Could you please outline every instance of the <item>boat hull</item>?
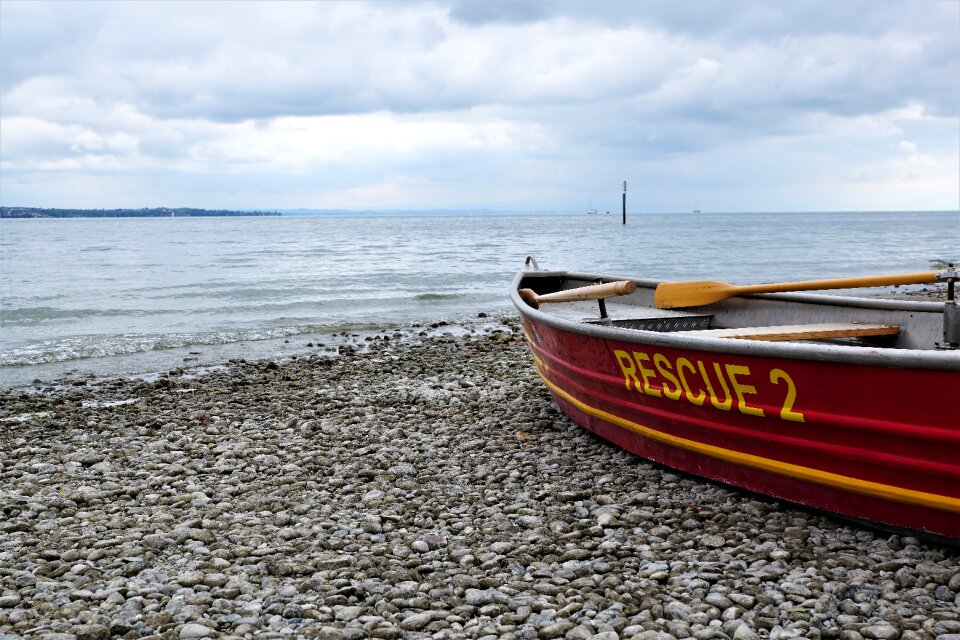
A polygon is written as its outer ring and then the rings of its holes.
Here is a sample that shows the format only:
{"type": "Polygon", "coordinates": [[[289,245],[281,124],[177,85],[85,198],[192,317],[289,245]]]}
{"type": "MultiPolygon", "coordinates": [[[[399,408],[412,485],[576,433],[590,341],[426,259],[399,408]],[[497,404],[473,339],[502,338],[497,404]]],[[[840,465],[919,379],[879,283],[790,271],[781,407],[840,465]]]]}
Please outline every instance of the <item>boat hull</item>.
{"type": "Polygon", "coordinates": [[[637,331],[623,340],[560,328],[524,311],[523,325],[537,369],[561,409],[584,428],[638,455],[679,470],[827,512],[960,541],[960,429],[957,424],[956,401],[942,401],[960,386],[960,372],[954,370],[918,369],[752,355],[664,345],[662,340],[644,340],[648,332],[637,331]]]}

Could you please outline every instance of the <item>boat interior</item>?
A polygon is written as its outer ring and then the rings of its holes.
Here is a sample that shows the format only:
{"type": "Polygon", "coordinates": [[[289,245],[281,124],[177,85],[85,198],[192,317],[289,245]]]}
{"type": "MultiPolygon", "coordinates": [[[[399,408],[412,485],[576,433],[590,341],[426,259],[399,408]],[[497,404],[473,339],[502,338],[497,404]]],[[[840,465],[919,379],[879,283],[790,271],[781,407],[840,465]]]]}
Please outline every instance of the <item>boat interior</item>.
{"type": "Polygon", "coordinates": [[[865,289],[857,289],[858,296],[816,293],[771,293],[735,296],[713,303],[695,307],[662,309],[655,307],[654,296],[659,281],[567,272],[528,271],[519,281],[520,297],[528,304],[551,316],[568,321],[631,330],[681,334],[685,337],[697,337],[782,342],[800,341],[853,346],[882,347],[892,349],[955,349],[957,344],[945,341],[945,326],[956,325],[953,337],[960,332],[960,315],[949,316],[958,307],[954,303],[865,297],[865,289]],[[582,288],[612,282],[631,282],[636,287],[624,295],[601,296],[596,299],[553,302],[550,295],[568,291],[568,296],[582,288]],[[538,301],[552,303],[540,305],[526,298],[523,289],[531,289],[538,301]]]}

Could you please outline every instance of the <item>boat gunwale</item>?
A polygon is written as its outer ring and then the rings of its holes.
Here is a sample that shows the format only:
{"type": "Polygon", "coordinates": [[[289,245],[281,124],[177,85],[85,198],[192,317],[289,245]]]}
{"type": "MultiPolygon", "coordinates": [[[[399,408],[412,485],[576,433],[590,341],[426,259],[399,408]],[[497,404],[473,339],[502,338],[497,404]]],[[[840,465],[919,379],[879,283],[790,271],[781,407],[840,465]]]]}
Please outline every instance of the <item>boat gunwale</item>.
{"type": "MultiPolygon", "coordinates": [[[[886,367],[960,371],[960,352],[945,350],[898,349],[795,342],[769,342],[698,336],[684,336],[682,332],[669,333],[578,322],[559,317],[529,306],[518,296],[522,279],[530,277],[561,277],[589,281],[599,278],[610,280],[629,280],[644,288],[654,288],[660,281],[633,277],[558,270],[520,270],[511,285],[511,301],[521,314],[553,327],[594,338],[691,350],[760,357],[781,358],[886,367]]],[[[932,301],[890,300],[803,293],[779,293],[742,296],[749,298],[871,309],[943,313],[944,303],[932,301]]]]}

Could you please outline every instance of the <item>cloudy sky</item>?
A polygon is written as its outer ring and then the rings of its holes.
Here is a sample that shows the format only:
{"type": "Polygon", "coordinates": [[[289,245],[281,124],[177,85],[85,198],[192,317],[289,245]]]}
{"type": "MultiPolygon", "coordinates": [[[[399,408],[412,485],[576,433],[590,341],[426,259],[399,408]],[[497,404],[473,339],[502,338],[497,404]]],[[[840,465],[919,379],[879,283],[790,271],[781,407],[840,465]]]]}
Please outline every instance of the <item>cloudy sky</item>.
{"type": "Polygon", "coordinates": [[[211,208],[431,208],[582,211],[590,207],[618,211],[622,180],[629,180],[629,208],[634,211],[904,210],[960,208],[960,3],[956,0],[635,1],[530,0],[526,1],[320,3],[30,2],[2,0],[0,12],[0,205],[84,208],[195,206],[211,208]]]}

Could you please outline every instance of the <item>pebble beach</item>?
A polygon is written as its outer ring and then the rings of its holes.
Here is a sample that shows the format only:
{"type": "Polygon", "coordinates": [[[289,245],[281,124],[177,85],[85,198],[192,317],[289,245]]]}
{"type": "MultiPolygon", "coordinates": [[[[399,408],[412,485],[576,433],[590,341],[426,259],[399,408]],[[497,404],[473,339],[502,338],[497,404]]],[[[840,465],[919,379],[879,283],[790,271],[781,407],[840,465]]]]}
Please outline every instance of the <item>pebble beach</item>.
{"type": "Polygon", "coordinates": [[[338,354],[310,353],[274,360],[235,360],[209,370],[175,369],[154,378],[77,378],[33,390],[0,389],[0,639],[103,640],[110,638],[568,638],[719,639],[960,640],[960,549],[866,528],[671,471],[643,460],[589,434],[559,412],[534,369],[516,318],[506,316],[475,324],[380,334],[340,346],[338,354]]]}

